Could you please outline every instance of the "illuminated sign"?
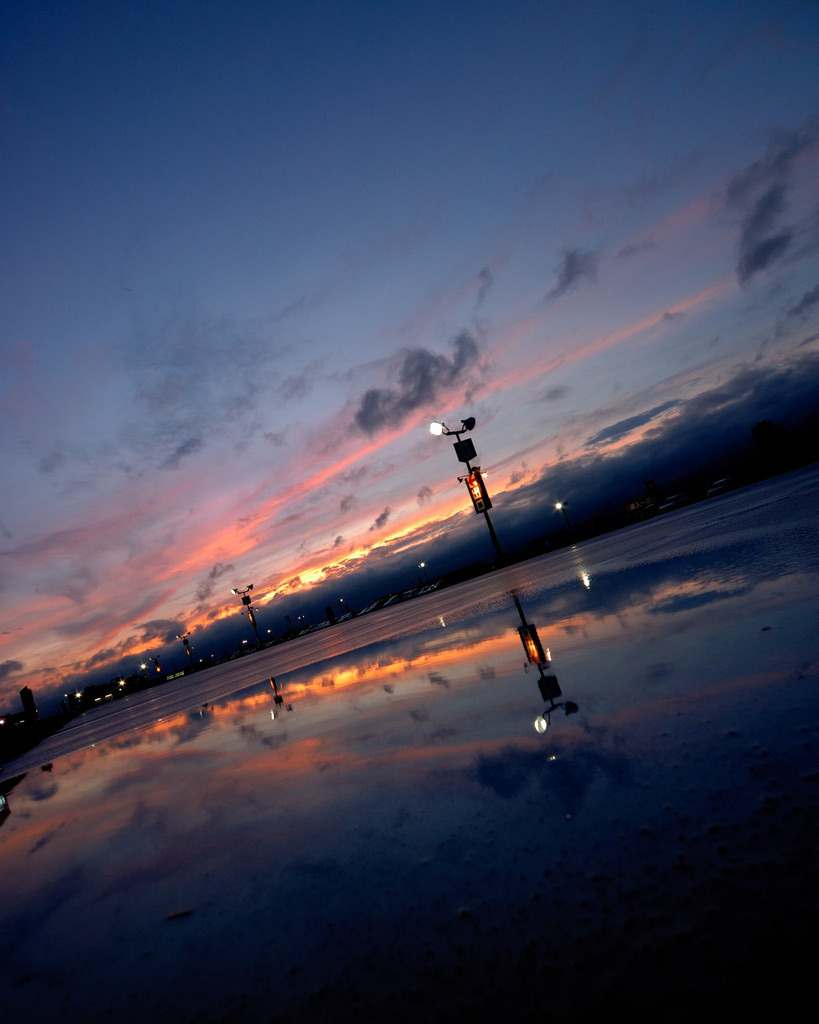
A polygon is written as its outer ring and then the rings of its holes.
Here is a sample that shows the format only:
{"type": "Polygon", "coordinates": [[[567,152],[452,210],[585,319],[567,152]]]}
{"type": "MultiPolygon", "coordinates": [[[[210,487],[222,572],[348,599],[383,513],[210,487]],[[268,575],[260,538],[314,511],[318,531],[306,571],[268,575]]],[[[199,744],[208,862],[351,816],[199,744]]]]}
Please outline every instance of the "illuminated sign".
{"type": "Polygon", "coordinates": [[[549,666],[550,662],[543,648],[538,635],[536,627],[532,624],[526,624],[517,628],[529,663],[549,666]]]}
{"type": "Polygon", "coordinates": [[[480,470],[476,469],[466,477],[466,484],[475,509],[476,513],[481,513],[491,508],[492,504],[489,498],[480,470]]]}

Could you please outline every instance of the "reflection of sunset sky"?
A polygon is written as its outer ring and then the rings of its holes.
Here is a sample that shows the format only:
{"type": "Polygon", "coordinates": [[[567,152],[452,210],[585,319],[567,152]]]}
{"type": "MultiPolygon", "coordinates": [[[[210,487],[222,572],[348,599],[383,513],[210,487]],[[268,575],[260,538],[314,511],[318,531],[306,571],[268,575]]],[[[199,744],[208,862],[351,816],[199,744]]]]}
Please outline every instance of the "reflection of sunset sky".
{"type": "Polygon", "coordinates": [[[295,1019],[311,1019],[315,994],[335,985],[389,992],[368,1019],[384,1019],[432,960],[428,992],[440,993],[440,974],[468,978],[471,992],[494,991],[481,950],[538,984],[566,948],[570,965],[604,939],[606,967],[665,941],[672,924],[709,941],[718,921],[753,929],[768,905],[786,906],[779,886],[804,870],[818,722],[814,623],[819,552],[811,509],[792,478],[784,517],[769,516],[782,482],[622,534],[519,565],[417,601],[395,615],[374,613],[309,643],[297,642],[221,669],[225,691],[210,693],[190,678],[156,692],[145,728],[126,730],[114,704],[65,729],[37,754],[54,758],[48,772],[35,767],[8,791],[10,813],[1,826],[0,931],[9,1009],[45,1022],[57,998],[66,1024],[87,1021],[89,1007],[118,1007],[120,1019],[173,1022],[182,997],[187,1019],[238,1019],[260,1020],[292,1008],[295,1019]],[[525,665],[513,592],[551,654],[565,697],[580,704],[571,718],[557,709],[544,736],[534,733],[533,718],[543,710],[534,669],[525,665]],[[95,746],[60,754],[58,746],[75,726],[96,737],[95,746]],[[740,892],[740,907],[715,915],[711,884],[718,893],[740,892]],[[722,528],[721,511],[735,505],[740,525],[735,535],[722,528]],[[276,705],[268,669],[285,699],[276,705]]]}

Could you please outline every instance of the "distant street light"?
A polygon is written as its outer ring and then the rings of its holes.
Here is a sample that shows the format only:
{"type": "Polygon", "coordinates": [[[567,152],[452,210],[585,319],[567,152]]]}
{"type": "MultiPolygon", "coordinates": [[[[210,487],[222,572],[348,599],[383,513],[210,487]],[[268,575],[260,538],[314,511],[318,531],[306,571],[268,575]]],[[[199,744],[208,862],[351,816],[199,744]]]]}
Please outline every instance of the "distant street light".
{"type": "Polygon", "coordinates": [[[237,588],[232,588],[231,591],[234,595],[241,596],[242,603],[247,609],[248,616],[256,637],[257,646],[261,644],[260,638],[254,612],[251,603],[252,599],[249,592],[254,588],[251,582],[244,591],[237,588]]]}
{"type": "Polygon", "coordinates": [[[492,506],[479,466],[472,467],[471,461],[477,457],[475,447],[471,438],[462,439],[460,435],[474,429],[476,421],[472,416],[461,420],[462,425],[459,430],[449,430],[442,421],[433,421],[430,425],[430,433],[436,436],[454,436],[458,439],[453,445],[458,460],[464,463],[469,471],[467,477],[458,477],[459,481],[465,481],[476,513],[483,514],[500,564],[504,562],[504,556],[488,511],[492,506]]]}
{"type": "Polygon", "coordinates": [[[429,585],[429,579],[427,571],[425,562],[421,562],[418,567],[422,569],[424,573],[425,581],[429,585]]]}
{"type": "Polygon", "coordinates": [[[193,666],[193,659],[192,650],[188,638],[191,632],[187,632],[183,635],[177,634],[177,639],[180,639],[185,648],[191,666],[193,666]]]}
{"type": "Polygon", "coordinates": [[[566,510],[567,502],[557,501],[554,506],[555,510],[562,512],[565,520],[568,531],[571,532],[571,524],[566,510]]]}

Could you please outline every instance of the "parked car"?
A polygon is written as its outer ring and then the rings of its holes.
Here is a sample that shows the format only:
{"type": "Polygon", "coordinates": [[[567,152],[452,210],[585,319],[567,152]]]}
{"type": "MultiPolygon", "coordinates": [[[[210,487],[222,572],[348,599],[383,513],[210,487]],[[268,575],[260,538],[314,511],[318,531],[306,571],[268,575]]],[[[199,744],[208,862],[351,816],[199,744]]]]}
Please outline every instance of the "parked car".
{"type": "Polygon", "coordinates": [[[681,508],[689,504],[689,499],[685,493],[680,493],[669,497],[659,508],[659,513],[663,513],[681,508]]]}
{"type": "Polygon", "coordinates": [[[707,497],[717,496],[733,489],[735,485],[732,478],[724,478],[714,482],[707,491],[707,497]]]}

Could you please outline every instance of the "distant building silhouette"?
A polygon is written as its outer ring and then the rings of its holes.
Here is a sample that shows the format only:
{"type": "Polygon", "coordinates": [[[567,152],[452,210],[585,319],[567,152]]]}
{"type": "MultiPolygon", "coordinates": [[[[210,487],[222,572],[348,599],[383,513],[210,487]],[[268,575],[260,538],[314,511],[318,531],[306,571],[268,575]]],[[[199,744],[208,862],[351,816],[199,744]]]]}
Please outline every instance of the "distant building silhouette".
{"type": "Polygon", "coordinates": [[[39,713],[34,698],[32,690],[28,686],[21,688],[20,696],[23,706],[25,718],[26,722],[35,722],[39,720],[39,713]]]}

